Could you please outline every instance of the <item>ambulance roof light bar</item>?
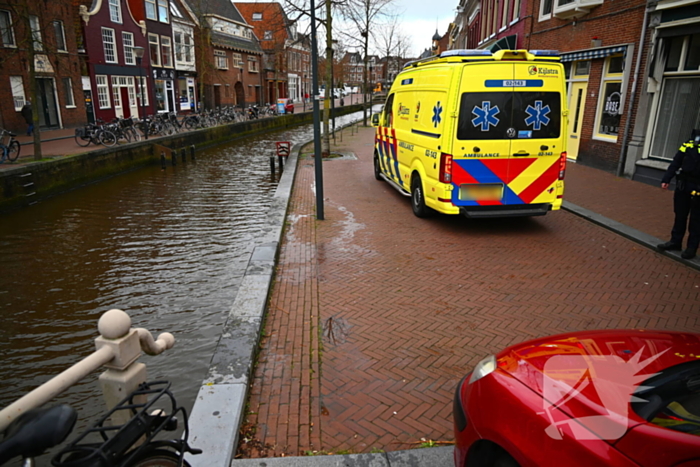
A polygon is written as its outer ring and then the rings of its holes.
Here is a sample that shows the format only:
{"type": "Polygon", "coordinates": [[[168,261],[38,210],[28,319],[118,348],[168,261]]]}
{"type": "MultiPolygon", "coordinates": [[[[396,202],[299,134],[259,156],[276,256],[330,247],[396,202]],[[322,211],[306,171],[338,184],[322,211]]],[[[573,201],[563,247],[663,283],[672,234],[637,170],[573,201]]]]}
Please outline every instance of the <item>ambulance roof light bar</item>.
{"type": "Polygon", "coordinates": [[[457,57],[480,56],[492,56],[492,52],[488,50],[482,49],[457,49],[445,51],[440,54],[440,58],[459,56],[457,57]]]}
{"type": "Polygon", "coordinates": [[[559,51],[557,50],[531,50],[528,52],[532,54],[532,55],[544,57],[545,56],[555,57],[560,55],[559,51]]]}

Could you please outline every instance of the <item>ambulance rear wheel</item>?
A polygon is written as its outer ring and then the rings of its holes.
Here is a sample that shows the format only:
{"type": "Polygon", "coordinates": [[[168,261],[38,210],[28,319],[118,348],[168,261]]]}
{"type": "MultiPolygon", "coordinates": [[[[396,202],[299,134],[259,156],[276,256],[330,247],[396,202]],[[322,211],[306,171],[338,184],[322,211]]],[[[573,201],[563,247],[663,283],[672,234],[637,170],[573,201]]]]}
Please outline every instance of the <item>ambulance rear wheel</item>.
{"type": "Polygon", "coordinates": [[[374,160],[374,176],[376,180],[382,180],[380,166],[380,162],[378,157],[375,153],[374,160]]]}
{"type": "Polygon", "coordinates": [[[433,211],[425,205],[424,193],[420,176],[416,174],[412,177],[411,184],[411,204],[414,215],[420,218],[424,218],[430,216],[433,211]]]}

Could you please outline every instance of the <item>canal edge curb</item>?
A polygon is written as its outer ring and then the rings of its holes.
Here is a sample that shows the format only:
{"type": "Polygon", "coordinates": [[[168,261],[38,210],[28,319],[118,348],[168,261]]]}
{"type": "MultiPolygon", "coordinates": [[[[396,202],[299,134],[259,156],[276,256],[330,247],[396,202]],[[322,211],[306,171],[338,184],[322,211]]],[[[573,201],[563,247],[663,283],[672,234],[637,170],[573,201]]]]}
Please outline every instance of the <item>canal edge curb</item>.
{"type": "Polygon", "coordinates": [[[277,254],[282,236],[300,150],[306,142],[293,147],[271,202],[261,236],[257,240],[211,361],[207,375],[198,392],[189,420],[191,445],[203,450],[202,454],[186,457],[192,467],[205,466],[229,466],[236,451],[239,427],[243,420],[248,386],[255,360],[259,338],[274,275],[277,254]]]}
{"type": "Polygon", "coordinates": [[[565,201],[562,204],[562,208],[580,217],[598,225],[654,251],[659,254],[681,263],[696,270],[700,270],[700,259],[696,258],[691,260],[682,259],[679,252],[667,251],[663,252],[657,249],[656,245],[663,243],[663,241],[649,234],[640,231],[631,227],[569,202],[565,201]]]}

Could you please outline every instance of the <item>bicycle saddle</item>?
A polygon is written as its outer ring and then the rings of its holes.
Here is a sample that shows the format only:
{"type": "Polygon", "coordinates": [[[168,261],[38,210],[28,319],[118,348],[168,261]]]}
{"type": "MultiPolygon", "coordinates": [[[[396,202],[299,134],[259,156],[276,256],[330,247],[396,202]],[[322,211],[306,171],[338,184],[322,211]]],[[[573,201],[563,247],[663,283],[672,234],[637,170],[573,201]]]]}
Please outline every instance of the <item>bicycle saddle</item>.
{"type": "Polygon", "coordinates": [[[14,134],[16,133],[8,132],[8,135],[12,137],[16,137],[18,135],[14,134]]]}
{"type": "Polygon", "coordinates": [[[72,430],[77,420],[77,411],[68,405],[59,405],[53,407],[36,409],[26,412],[14,421],[5,431],[5,437],[0,446],[0,465],[17,456],[28,457],[37,457],[48,449],[61,443],[66,439],[72,430]]]}

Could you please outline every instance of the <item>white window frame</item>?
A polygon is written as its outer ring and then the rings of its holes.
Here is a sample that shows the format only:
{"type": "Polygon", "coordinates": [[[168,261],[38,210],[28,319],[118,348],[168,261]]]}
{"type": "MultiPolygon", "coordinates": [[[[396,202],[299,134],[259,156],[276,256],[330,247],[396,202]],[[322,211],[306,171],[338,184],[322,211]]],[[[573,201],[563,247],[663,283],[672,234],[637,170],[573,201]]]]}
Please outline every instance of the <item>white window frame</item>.
{"type": "Polygon", "coordinates": [[[115,36],[115,31],[114,29],[102,27],[101,32],[105,62],[108,63],[118,63],[118,57],[115,36]],[[112,58],[110,61],[109,52],[110,44],[112,48],[112,58]]]}
{"type": "Polygon", "coordinates": [[[122,24],[121,0],[109,0],[109,7],[110,21],[114,23],[122,24]]]}
{"type": "Polygon", "coordinates": [[[183,39],[185,35],[183,31],[173,31],[174,38],[175,52],[175,61],[177,64],[181,63],[185,63],[184,58],[184,41],[183,39]]]}
{"type": "Polygon", "coordinates": [[[140,104],[142,94],[143,96],[143,107],[149,106],[149,98],[147,90],[148,89],[147,84],[147,76],[141,76],[136,78],[138,91],[137,92],[137,100],[140,104]],[[143,95],[142,92],[142,87],[143,89],[143,95]]]}
{"type": "Polygon", "coordinates": [[[237,68],[241,68],[243,67],[245,62],[243,60],[242,55],[241,53],[237,53],[233,52],[232,55],[233,66],[237,68]]]}
{"type": "Polygon", "coordinates": [[[117,76],[111,76],[112,91],[112,95],[113,103],[115,109],[121,109],[122,107],[121,96],[120,91],[121,93],[121,88],[119,85],[119,80],[117,76]]]}
{"type": "Polygon", "coordinates": [[[65,33],[65,29],[62,21],[57,20],[52,22],[56,36],[57,52],[67,52],[67,47],[65,33]],[[60,31],[60,37],[58,36],[60,31]],[[61,45],[63,46],[61,49],[61,45]]]}
{"type": "Polygon", "coordinates": [[[39,19],[39,17],[35,15],[30,15],[29,17],[31,30],[32,30],[33,43],[33,47],[35,51],[43,51],[42,37],[41,33],[41,29],[39,19]]]}
{"type": "Polygon", "coordinates": [[[623,83],[624,70],[618,73],[610,73],[609,70],[610,63],[612,58],[619,58],[621,54],[616,54],[611,56],[606,57],[603,68],[603,73],[601,77],[597,106],[596,111],[596,116],[593,130],[592,139],[597,140],[616,143],[620,136],[618,129],[618,135],[610,135],[599,133],[599,128],[603,113],[605,109],[605,94],[606,84],[619,83],[621,96],[620,101],[620,107],[617,114],[622,115],[622,105],[624,101],[624,94],[625,90],[623,83]]]}
{"type": "Polygon", "coordinates": [[[512,21],[508,24],[512,25],[518,22],[520,18],[519,16],[521,12],[521,1],[523,0],[514,0],[513,2],[513,6],[512,21]]]}
{"type": "Polygon", "coordinates": [[[502,0],[503,4],[502,12],[501,25],[500,31],[502,31],[506,29],[508,25],[509,21],[508,20],[510,11],[510,1],[508,0],[502,0]]]}
{"type": "Polygon", "coordinates": [[[158,12],[156,2],[156,0],[145,0],[145,10],[147,19],[158,21],[158,12]],[[149,10],[149,5],[151,8],[150,12],[149,10]]]}
{"type": "Polygon", "coordinates": [[[259,68],[258,61],[257,57],[250,55],[248,55],[248,71],[252,73],[257,73],[259,72],[259,68]]]}
{"type": "Polygon", "coordinates": [[[65,78],[62,78],[62,83],[64,87],[64,91],[66,96],[66,103],[65,108],[76,108],[73,91],[72,84],[72,80],[69,76],[65,78]]]}
{"type": "Polygon", "coordinates": [[[161,51],[160,48],[160,40],[157,34],[148,33],[149,50],[150,58],[152,66],[156,66],[161,67],[160,56],[161,51]],[[155,46],[156,53],[154,55],[152,46],[156,45],[155,46]],[[153,38],[156,41],[152,41],[153,38]]]}
{"type": "Polygon", "coordinates": [[[111,108],[111,99],[109,95],[109,83],[106,75],[95,75],[96,88],[97,88],[98,105],[100,109],[107,109],[111,108]]]}
{"type": "Polygon", "coordinates": [[[548,20],[552,18],[552,13],[554,9],[554,6],[555,0],[540,0],[539,17],[539,21],[544,21],[548,20]],[[544,8],[547,1],[551,2],[550,3],[550,9],[549,13],[543,13],[544,8]]]}
{"type": "Polygon", "coordinates": [[[195,63],[194,52],[194,37],[187,33],[183,33],[184,45],[184,63],[191,64],[195,63]]]}
{"type": "Polygon", "coordinates": [[[227,55],[225,51],[218,50],[214,50],[215,65],[217,69],[225,70],[229,70],[228,63],[228,59],[227,55]]]}
{"type": "Polygon", "coordinates": [[[169,23],[169,4],[168,0],[156,0],[157,4],[158,17],[158,21],[162,23],[169,23]]]}
{"type": "Polygon", "coordinates": [[[7,15],[7,32],[0,32],[0,40],[2,40],[2,47],[10,47],[15,48],[17,47],[13,29],[12,18],[11,12],[6,10],[0,10],[0,13],[7,15]],[[11,43],[6,43],[4,39],[9,38],[11,41],[11,43]]]}
{"type": "Polygon", "coordinates": [[[263,40],[273,40],[273,33],[271,30],[267,30],[265,31],[264,32],[264,36],[263,40]]]}
{"type": "Polygon", "coordinates": [[[166,36],[161,36],[160,40],[161,52],[161,62],[163,67],[171,68],[174,66],[172,52],[172,41],[170,37],[166,36]],[[166,65],[166,57],[168,62],[166,65]]]}
{"type": "Polygon", "coordinates": [[[12,94],[15,111],[19,112],[22,108],[26,102],[26,98],[24,89],[23,84],[23,76],[10,76],[10,86],[12,94]]]}
{"type": "Polygon", "coordinates": [[[262,21],[263,17],[263,14],[261,13],[253,13],[252,16],[252,20],[255,21],[262,21]]]}
{"type": "Polygon", "coordinates": [[[134,42],[134,37],[133,33],[122,31],[122,40],[124,53],[125,63],[127,65],[136,65],[136,60],[135,56],[133,52],[134,42]]]}

